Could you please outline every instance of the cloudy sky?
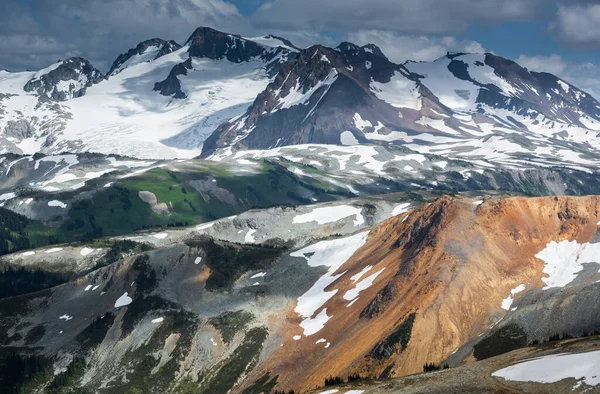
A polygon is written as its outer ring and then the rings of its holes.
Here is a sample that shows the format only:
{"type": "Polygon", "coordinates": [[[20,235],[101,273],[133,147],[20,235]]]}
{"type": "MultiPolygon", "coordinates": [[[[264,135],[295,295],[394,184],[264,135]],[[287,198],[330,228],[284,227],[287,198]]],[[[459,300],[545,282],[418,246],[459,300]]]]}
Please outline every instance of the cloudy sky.
{"type": "Polygon", "coordinates": [[[0,0],[0,68],[12,71],[41,68],[70,56],[84,56],[103,72],[107,71],[115,57],[144,39],[156,37],[184,42],[195,28],[202,25],[248,36],[272,33],[284,36],[301,47],[316,43],[331,45],[347,40],[360,44],[375,43],[394,61],[419,60],[433,60],[449,51],[492,52],[516,60],[529,69],[554,73],[600,97],[600,0],[0,0]]]}

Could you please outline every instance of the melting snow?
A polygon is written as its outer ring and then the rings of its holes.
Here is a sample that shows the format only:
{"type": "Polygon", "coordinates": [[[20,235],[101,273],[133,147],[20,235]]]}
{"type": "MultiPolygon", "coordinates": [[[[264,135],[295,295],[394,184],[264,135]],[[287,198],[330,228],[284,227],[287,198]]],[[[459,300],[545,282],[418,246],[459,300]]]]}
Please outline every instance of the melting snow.
{"type": "Polygon", "coordinates": [[[477,200],[479,201],[475,201],[474,200],[473,205],[478,205],[476,206],[483,204],[484,201],[482,200],[477,200]]]}
{"type": "Polygon", "coordinates": [[[589,243],[580,244],[576,241],[562,241],[559,243],[552,241],[545,246],[547,247],[534,256],[546,262],[542,272],[549,276],[545,278],[541,278],[546,285],[543,289],[548,289],[554,287],[564,287],[573,281],[583,269],[582,263],[600,263],[600,243],[591,244],[589,243]]]}
{"type": "Polygon", "coordinates": [[[326,339],[322,338],[320,339],[319,340],[315,342],[315,344],[324,343],[326,342],[326,339]]]}
{"type": "Polygon", "coordinates": [[[315,221],[319,224],[324,224],[338,221],[350,216],[356,215],[356,220],[354,220],[354,226],[359,226],[364,224],[364,218],[362,214],[362,208],[353,207],[348,205],[342,205],[338,206],[326,207],[313,209],[311,212],[294,217],[292,223],[294,224],[307,223],[315,221]]]}
{"type": "Polygon", "coordinates": [[[168,238],[168,233],[157,233],[152,235],[153,237],[161,240],[166,238],[167,236],[168,238]]]}
{"type": "Polygon", "coordinates": [[[293,336],[293,338],[296,342],[297,341],[301,339],[301,336],[299,335],[295,335],[297,336],[293,336]]]}
{"type": "Polygon", "coordinates": [[[349,146],[357,145],[360,143],[359,142],[351,131],[345,131],[340,134],[340,141],[342,145],[349,146]]]}
{"type": "Polygon", "coordinates": [[[403,203],[401,204],[400,204],[393,209],[391,215],[392,217],[395,216],[402,214],[409,211],[410,209],[411,204],[409,203],[403,203]]]}
{"type": "Polygon", "coordinates": [[[359,293],[371,287],[374,281],[381,273],[384,269],[383,269],[362,280],[356,284],[355,288],[349,290],[345,293],[343,297],[345,300],[352,301],[358,297],[359,293]]]}
{"type": "Polygon", "coordinates": [[[45,250],[44,253],[49,254],[59,252],[63,250],[63,248],[50,248],[52,249],[45,250]]]}
{"type": "Polygon", "coordinates": [[[87,285],[84,291],[86,292],[92,289],[93,286],[91,285],[87,285]]]}
{"type": "Polygon", "coordinates": [[[63,209],[67,207],[67,204],[64,203],[60,201],[56,200],[53,200],[48,202],[48,206],[53,207],[58,207],[63,208],[63,209]]]}
{"type": "Polygon", "coordinates": [[[336,294],[338,290],[325,291],[326,288],[344,274],[333,275],[351,256],[367,242],[368,231],[348,237],[339,239],[323,241],[289,254],[293,257],[303,257],[311,267],[325,266],[329,268],[327,273],[317,280],[316,282],[308,291],[298,298],[298,302],[295,311],[304,318],[301,324],[305,331],[305,335],[311,335],[319,331],[329,319],[326,313],[326,308],[321,311],[314,319],[313,315],[330,299],[336,294]]]}
{"type": "Polygon", "coordinates": [[[254,237],[254,233],[258,230],[253,229],[249,229],[246,235],[245,236],[244,242],[247,243],[253,243],[256,241],[254,237]]]}
{"type": "Polygon", "coordinates": [[[360,271],[360,272],[354,275],[350,278],[354,284],[355,283],[363,276],[374,267],[370,265],[369,265],[365,267],[360,271]]]}
{"type": "Polygon", "coordinates": [[[193,262],[197,265],[201,263],[200,262],[202,261],[202,258],[200,257],[196,257],[195,262],[193,262]]]}
{"type": "Polygon", "coordinates": [[[262,272],[261,272],[259,273],[258,273],[250,277],[250,279],[254,279],[259,278],[266,276],[266,273],[262,272]]]}
{"type": "Polygon", "coordinates": [[[82,250],[81,248],[80,255],[82,256],[86,256],[94,252],[94,249],[88,248],[83,248],[82,250]]]}
{"type": "Polygon", "coordinates": [[[24,256],[29,256],[37,254],[33,251],[27,251],[29,252],[25,252],[20,255],[24,256]]]}
{"type": "Polygon", "coordinates": [[[502,301],[502,309],[509,310],[512,304],[513,300],[513,296],[525,290],[526,286],[522,284],[511,290],[510,295],[502,301]]]}
{"type": "Polygon", "coordinates": [[[68,321],[73,319],[73,317],[67,314],[65,314],[61,316],[58,318],[62,320],[68,321]]]}
{"type": "Polygon", "coordinates": [[[121,307],[126,306],[132,303],[132,301],[133,301],[131,297],[129,297],[127,292],[125,292],[115,303],[114,307],[116,308],[120,308],[121,307]]]}
{"type": "Polygon", "coordinates": [[[160,318],[153,319],[151,322],[154,324],[160,323],[164,321],[164,318],[162,317],[158,317],[160,318]]]}
{"type": "Polygon", "coordinates": [[[575,378],[590,386],[595,386],[600,384],[600,373],[597,372],[600,365],[600,351],[594,351],[592,352],[576,354],[561,354],[546,356],[522,362],[494,372],[492,375],[513,381],[548,383],[554,383],[569,378],[575,378]]]}

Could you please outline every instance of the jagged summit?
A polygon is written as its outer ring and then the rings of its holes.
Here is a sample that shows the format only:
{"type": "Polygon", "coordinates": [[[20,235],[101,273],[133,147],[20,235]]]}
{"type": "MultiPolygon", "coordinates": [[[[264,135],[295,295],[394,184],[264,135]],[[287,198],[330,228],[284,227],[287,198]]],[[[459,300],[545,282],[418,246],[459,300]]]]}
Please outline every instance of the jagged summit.
{"type": "Polygon", "coordinates": [[[113,63],[107,75],[109,77],[118,73],[127,67],[144,61],[151,61],[173,52],[181,48],[181,45],[172,40],[167,41],[159,38],[154,38],[140,42],[137,46],[118,56],[117,58],[113,63]]]}
{"type": "Polygon", "coordinates": [[[34,74],[33,78],[28,81],[23,88],[25,92],[34,92],[49,99],[56,101],[65,101],[74,98],[83,96],[87,88],[99,82],[104,78],[101,72],[94,67],[89,61],[80,57],[73,57],[63,61],[60,61],[53,65],[34,74]]]}

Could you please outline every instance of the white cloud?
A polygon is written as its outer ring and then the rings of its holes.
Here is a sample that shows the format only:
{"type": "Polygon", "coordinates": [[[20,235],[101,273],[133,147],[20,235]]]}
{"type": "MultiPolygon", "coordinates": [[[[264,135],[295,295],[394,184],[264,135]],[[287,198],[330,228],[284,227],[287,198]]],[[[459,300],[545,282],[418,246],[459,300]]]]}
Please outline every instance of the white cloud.
{"type": "Polygon", "coordinates": [[[596,48],[600,47],[600,4],[588,4],[586,5],[560,6],[555,20],[550,26],[550,30],[554,32],[564,43],[581,47],[596,48]]]}
{"type": "Polygon", "coordinates": [[[564,72],[567,67],[566,61],[559,55],[554,54],[549,56],[544,56],[538,55],[534,56],[520,55],[516,60],[517,63],[526,68],[530,70],[542,72],[546,72],[551,73],[556,75],[560,75],[564,72]]]}
{"type": "Polygon", "coordinates": [[[362,45],[372,43],[380,47],[383,52],[390,60],[398,63],[402,63],[408,60],[421,61],[431,61],[443,56],[448,52],[458,52],[481,53],[486,51],[481,44],[475,41],[461,40],[449,36],[440,38],[434,37],[407,35],[400,34],[392,31],[372,30],[363,30],[348,34],[348,40],[357,44],[362,45]]]}
{"type": "Polygon", "coordinates": [[[582,90],[587,92],[600,101],[600,68],[590,63],[575,64],[566,60],[559,55],[554,54],[549,56],[540,56],[542,55],[532,56],[522,55],[516,60],[521,66],[525,67],[531,71],[546,72],[553,74],[567,81],[582,90]]]}

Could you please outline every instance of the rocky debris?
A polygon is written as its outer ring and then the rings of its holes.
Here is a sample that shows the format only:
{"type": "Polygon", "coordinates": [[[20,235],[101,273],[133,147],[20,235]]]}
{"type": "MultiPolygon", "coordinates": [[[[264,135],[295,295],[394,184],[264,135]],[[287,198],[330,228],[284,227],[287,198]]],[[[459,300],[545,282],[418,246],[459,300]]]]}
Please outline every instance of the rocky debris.
{"type": "Polygon", "coordinates": [[[35,134],[35,128],[25,119],[20,119],[15,121],[11,120],[7,122],[3,132],[4,136],[10,138],[14,138],[20,141],[24,139],[33,137],[35,134]]]}
{"type": "Polygon", "coordinates": [[[65,101],[85,95],[86,89],[104,79],[102,73],[96,69],[85,59],[78,57],[73,57],[61,62],[58,66],[43,74],[37,75],[25,84],[24,89],[27,92],[33,92],[55,101],[65,101]]]}

